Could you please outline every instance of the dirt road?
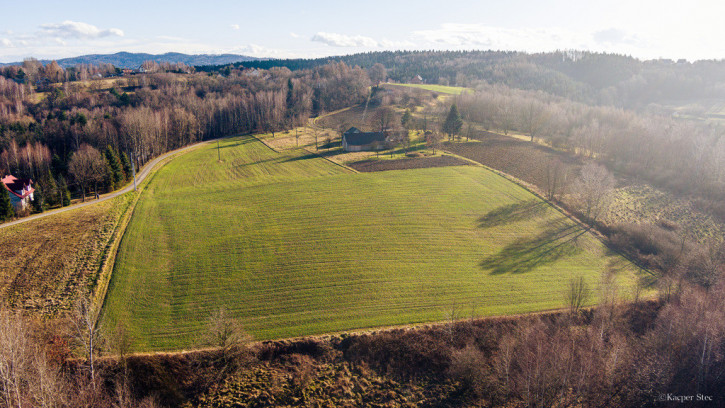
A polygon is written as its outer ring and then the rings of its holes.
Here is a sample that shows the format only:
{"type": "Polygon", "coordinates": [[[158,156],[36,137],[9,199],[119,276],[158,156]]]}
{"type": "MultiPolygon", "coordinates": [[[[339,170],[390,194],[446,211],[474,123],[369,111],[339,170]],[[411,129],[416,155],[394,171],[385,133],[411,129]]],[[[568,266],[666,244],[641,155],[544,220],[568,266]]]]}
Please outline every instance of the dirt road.
{"type": "MultiPolygon", "coordinates": [[[[6,223],[0,224],[0,229],[50,216],[68,211],[77,209],[111,199],[128,192],[133,189],[134,184],[131,181],[127,186],[120,190],[112,192],[107,194],[101,195],[99,199],[95,199],[46,212],[26,217],[6,223]]],[[[191,149],[201,144],[209,142],[210,140],[197,143],[175,150],[166,153],[157,157],[146,164],[136,176],[137,184],[140,184],[150,173],[152,169],[162,161],[168,157],[191,149]]]]}

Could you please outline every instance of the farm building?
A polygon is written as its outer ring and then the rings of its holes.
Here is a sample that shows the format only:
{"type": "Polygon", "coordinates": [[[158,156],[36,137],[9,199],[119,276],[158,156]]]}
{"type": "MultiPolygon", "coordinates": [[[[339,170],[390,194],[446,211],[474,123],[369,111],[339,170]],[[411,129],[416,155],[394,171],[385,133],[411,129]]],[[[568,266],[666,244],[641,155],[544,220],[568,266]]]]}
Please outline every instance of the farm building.
{"type": "Polygon", "coordinates": [[[413,84],[423,84],[424,82],[423,78],[419,75],[417,75],[411,79],[410,83],[413,84]]]}
{"type": "Polygon", "coordinates": [[[33,194],[35,190],[32,186],[32,179],[20,179],[8,174],[1,180],[4,186],[10,193],[11,202],[16,210],[19,211],[26,209],[33,199],[33,194]]]}
{"type": "Polygon", "coordinates": [[[369,151],[382,150],[386,148],[388,143],[385,133],[381,132],[361,132],[358,128],[352,127],[342,134],[342,144],[343,150],[351,152],[358,151],[369,151]]]}

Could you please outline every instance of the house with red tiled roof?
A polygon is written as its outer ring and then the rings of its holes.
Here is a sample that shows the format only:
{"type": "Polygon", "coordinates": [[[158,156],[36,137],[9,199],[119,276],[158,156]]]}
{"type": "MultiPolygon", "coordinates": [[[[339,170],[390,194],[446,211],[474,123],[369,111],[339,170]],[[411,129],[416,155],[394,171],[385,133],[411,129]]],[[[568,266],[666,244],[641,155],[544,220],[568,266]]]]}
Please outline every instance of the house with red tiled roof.
{"type": "Polygon", "coordinates": [[[24,210],[29,206],[31,201],[33,201],[33,194],[35,190],[32,186],[33,181],[30,179],[23,179],[17,178],[11,175],[7,175],[0,180],[5,188],[9,193],[12,203],[17,212],[24,210]]]}

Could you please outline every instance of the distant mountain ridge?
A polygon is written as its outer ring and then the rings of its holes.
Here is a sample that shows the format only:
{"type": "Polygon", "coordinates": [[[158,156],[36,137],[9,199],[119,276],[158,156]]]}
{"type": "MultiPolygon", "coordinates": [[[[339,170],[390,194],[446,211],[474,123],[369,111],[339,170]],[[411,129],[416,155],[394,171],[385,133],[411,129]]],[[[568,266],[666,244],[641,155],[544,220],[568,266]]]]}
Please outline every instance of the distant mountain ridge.
{"type": "MultiPolygon", "coordinates": [[[[234,54],[193,54],[195,55],[171,52],[163,54],[132,53],[126,52],[119,52],[114,54],[93,54],[60,59],[55,60],[59,65],[65,68],[74,66],[78,64],[92,64],[109,63],[119,68],[129,68],[133,69],[137,68],[145,61],[151,60],[160,63],[164,62],[173,63],[183,63],[190,66],[217,65],[224,65],[242,62],[261,60],[258,58],[234,54]]],[[[12,63],[0,63],[0,66],[15,65],[19,65],[23,62],[16,62],[12,63]]],[[[39,60],[45,65],[53,60],[39,60]]]]}

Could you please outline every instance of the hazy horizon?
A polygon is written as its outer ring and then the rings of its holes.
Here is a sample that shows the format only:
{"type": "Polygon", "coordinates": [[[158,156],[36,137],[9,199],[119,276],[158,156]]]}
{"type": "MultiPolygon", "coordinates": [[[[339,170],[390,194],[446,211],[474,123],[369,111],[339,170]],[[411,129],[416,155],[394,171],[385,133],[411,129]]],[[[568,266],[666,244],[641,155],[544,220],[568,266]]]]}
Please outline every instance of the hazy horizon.
{"type": "Polygon", "coordinates": [[[204,7],[161,1],[151,4],[134,0],[110,7],[89,7],[84,2],[73,0],[60,10],[47,0],[40,0],[31,14],[19,3],[6,4],[0,22],[0,63],[19,62],[26,58],[57,59],[93,54],[110,54],[123,51],[157,54],[176,52],[191,54],[237,54],[263,58],[311,58],[386,50],[460,50],[483,49],[530,52],[545,52],[568,49],[629,55],[642,60],[662,58],[696,60],[725,58],[725,46],[718,39],[725,37],[725,27],[718,20],[725,10],[725,4],[696,1],[683,5],[678,2],[579,2],[565,1],[539,2],[520,0],[504,4],[463,0],[455,0],[442,6],[432,1],[385,2],[374,0],[363,5],[352,3],[342,6],[336,2],[325,0],[309,5],[289,1],[249,5],[226,0],[213,2],[204,7]]]}

